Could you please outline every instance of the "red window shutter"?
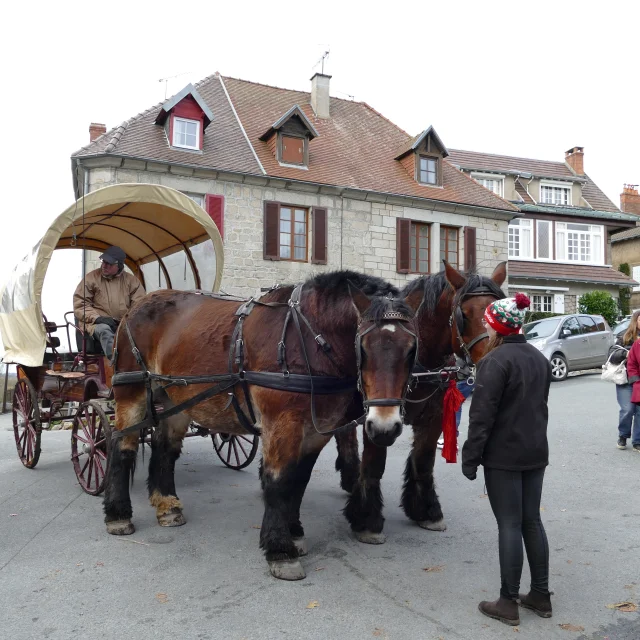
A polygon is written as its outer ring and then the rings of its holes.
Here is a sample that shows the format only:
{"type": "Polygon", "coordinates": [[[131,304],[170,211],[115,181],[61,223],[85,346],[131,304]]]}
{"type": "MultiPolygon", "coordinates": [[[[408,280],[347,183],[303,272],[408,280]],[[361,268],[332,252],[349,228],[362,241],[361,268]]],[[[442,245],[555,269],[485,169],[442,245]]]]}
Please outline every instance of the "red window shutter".
{"type": "Polygon", "coordinates": [[[327,264],[328,258],[328,212],[326,208],[313,208],[312,213],[312,253],[311,262],[314,264],[327,264]]]}
{"type": "Polygon", "coordinates": [[[205,206],[207,212],[217,227],[223,240],[224,238],[224,197],[220,195],[206,194],[205,199],[205,206]]]}
{"type": "Polygon", "coordinates": [[[279,228],[280,204],[273,202],[264,202],[264,209],[263,234],[263,256],[265,260],[279,260],[279,228]]]}
{"type": "Polygon", "coordinates": [[[476,228],[472,227],[464,227],[464,268],[468,271],[476,268],[476,228]]]}
{"type": "Polygon", "coordinates": [[[409,273],[411,265],[410,262],[410,244],[411,222],[409,219],[397,218],[396,240],[396,250],[397,254],[396,257],[397,273],[409,273]]]}

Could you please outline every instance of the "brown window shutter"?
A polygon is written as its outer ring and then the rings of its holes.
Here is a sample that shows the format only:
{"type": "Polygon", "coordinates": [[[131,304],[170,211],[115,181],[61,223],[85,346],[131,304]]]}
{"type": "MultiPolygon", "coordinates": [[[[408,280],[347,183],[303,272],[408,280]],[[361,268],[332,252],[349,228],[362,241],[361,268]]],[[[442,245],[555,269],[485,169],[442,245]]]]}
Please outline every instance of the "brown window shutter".
{"type": "Polygon", "coordinates": [[[468,271],[476,268],[476,228],[472,227],[464,227],[464,268],[468,271]]]}
{"type": "Polygon", "coordinates": [[[263,246],[263,256],[265,260],[279,260],[279,227],[280,205],[274,202],[264,202],[263,246]]]}
{"type": "Polygon", "coordinates": [[[205,206],[207,212],[217,227],[222,238],[224,239],[224,197],[220,195],[206,194],[205,199],[205,206]]]}
{"type": "Polygon", "coordinates": [[[328,212],[326,208],[312,208],[312,249],[311,262],[314,264],[327,264],[328,258],[328,212]]]}
{"type": "Polygon", "coordinates": [[[396,231],[397,243],[396,249],[397,253],[396,257],[397,271],[399,273],[410,273],[410,244],[411,222],[409,219],[398,218],[396,231]]]}

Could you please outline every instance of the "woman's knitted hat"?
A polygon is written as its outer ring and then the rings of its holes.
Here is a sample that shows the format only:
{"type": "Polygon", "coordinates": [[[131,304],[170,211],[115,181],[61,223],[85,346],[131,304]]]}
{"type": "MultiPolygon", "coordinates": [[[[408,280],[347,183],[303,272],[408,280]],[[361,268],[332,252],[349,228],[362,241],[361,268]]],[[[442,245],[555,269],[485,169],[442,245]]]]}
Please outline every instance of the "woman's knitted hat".
{"type": "Polygon", "coordinates": [[[522,327],[524,321],[526,310],[530,305],[530,300],[525,294],[517,293],[514,298],[507,298],[495,301],[486,308],[484,316],[485,321],[489,325],[498,333],[502,335],[508,335],[518,333],[522,327]]]}

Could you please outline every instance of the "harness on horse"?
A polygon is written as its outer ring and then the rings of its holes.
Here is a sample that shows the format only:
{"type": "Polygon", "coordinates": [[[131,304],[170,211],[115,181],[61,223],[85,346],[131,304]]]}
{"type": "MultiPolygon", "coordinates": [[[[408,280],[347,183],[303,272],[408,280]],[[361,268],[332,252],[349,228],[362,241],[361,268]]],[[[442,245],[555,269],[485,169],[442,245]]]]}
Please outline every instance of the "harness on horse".
{"type": "MultiPolygon", "coordinates": [[[[342,369],[331,353],[331,346],[319,332],[314,331],[312,325],[299,308],[303,284],[298,284],[293,290],[288,302],[264,302],[251,298],[245,300],[224,294],[216,294],[198,291],[197,294],[225,301],[235,301],[243,303],[234,314],[238,319],[232,333],[228,359],[228,372],[223,374],[198,376],[167,376],[151,372],[148,368],[126,321],[122,322],[135,359],[141,371],[125,372],[115,372],[112,379],[112,386],[144,382],[146,389],[146,414],[143,421],[115,432],[112,437],[117,438],[151,427],[157,427],[160,421],[181,413],[223,392],[228,392],[229,400],[225,408],[233,406],[240,424],[250,433],[260,436],[248,386],[253,385],[276,390],[310,394],[312,423],[317,432],[322,435],[330,435],[363,424],[366,414],[342,426],[326,431],[318,430],[315,406],[315,395],[339,394],[362,389],[361,362],[361,338],[373,329],[375,324],[360,334],[360,324],[356,336],[357,360],[357,378],[313,375],[304,340],[302,324],[306,326],[323,353],[342,374],[342,369]],[[244,322],[256,305],[273,308],[288,306],[281,339],[277,346],[277,362],[281,369],[281,373],[245,370],[243,328],[244,322]],[[161,412],[156,410],[153,398],[154,386],[158,386],[164,390],[172,386],[183,386],[215,382],[213,386],[197,394],[188,400],[161,412]],[[307,374],[293,374],[289,372],[286,356],[285,336],[291,319],[298,335],[307,374]],[[240,384],[249,416],[245,413],[234,391],[235,386],[240,384]]],[[[401,406],[403,412],[408,387],[401,399],[387,399],[367,400],[363,392],[364,406],[401,406]]],[[[383,320],[409,322],[409,318],[396,311],[389,311],[383,315],[383,320]]],[[[400,324],[401,328],[417,339],[417,335],[400,324]]],[[[117,363],[117,348],[113,360],[114,369],[117,363]]]]}

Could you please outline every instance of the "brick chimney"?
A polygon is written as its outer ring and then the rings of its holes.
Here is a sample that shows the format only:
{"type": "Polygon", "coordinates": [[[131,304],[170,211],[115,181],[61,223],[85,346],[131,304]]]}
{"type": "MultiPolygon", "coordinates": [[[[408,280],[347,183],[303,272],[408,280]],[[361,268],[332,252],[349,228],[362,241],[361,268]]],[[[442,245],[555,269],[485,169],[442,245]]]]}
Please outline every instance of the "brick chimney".
{"type": "Polygon", "coordinates": [[[639,185],[625,184],[623,188],[623,192],[620,196],[620,207],[623,212],[639,215],[640,217],[640,195],[637,188],[639,185]]]}
{"type": "Polygon", "coordinates": [[[93,142],[97,138],[102,135],[106,133],[106,125],[98,123],[91,123],[89,129],[90,138],[90,142],[93,142]]]}
{"type": "Polygon", "coordinates": [[[315,113],[318,118],[327,119],[330,117],[330,103],[329,88],[331,76],[317,73],[311,78],[312,85],[311,96],[311,105],[315,113]]]}
{"type": "Polygon", "coordinates": [[[565,161],[577,175],[584,175],[584,148],[576,146],[572,148],[565,152],[565,161]]]}

